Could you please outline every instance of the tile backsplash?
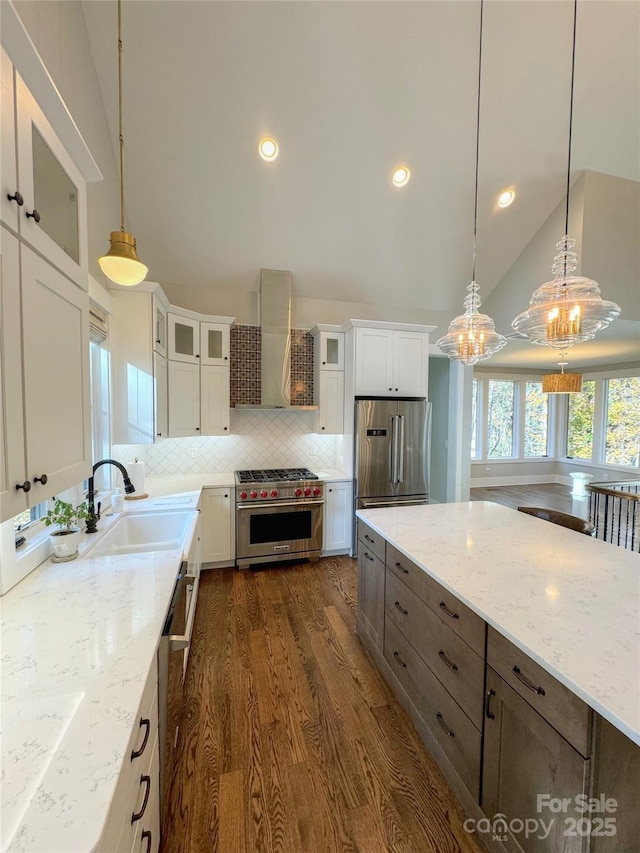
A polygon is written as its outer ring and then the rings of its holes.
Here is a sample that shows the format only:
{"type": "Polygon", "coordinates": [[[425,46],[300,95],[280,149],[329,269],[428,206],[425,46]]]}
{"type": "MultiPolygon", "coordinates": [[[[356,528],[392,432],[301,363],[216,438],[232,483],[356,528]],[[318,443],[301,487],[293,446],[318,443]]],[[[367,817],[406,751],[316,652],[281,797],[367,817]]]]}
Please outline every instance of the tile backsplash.
{"type": "Polygon", "coordinates": [[[341,468],[342,436],[316,434],[311,432],[314,424],[314,414],[309,412],[279,412],[275,410],[231,410],[231,435],[220,437],[199,437],[167,439],[155,445],[113,445],[113,457],[125,464],[137,458],[145,462],[147,475],[217,473],[257,467],[293,467],[306,466],[318,470],[341,468]]]}

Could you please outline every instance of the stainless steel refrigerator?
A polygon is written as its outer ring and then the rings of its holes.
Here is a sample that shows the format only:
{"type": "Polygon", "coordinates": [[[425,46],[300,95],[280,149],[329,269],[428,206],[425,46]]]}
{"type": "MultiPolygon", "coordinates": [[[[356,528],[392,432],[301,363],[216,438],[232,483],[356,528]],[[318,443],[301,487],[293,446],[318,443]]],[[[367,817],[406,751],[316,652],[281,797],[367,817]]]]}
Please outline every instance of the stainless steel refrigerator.
{"type": "Polygon", "coordinates": [[[378,506],[428,504],[431,418],[431,404],[423,399],[391,399],[385,398],[357,399],[355,403],[355,430],[354,493],[356,509],[370,508],[378,506]]]}

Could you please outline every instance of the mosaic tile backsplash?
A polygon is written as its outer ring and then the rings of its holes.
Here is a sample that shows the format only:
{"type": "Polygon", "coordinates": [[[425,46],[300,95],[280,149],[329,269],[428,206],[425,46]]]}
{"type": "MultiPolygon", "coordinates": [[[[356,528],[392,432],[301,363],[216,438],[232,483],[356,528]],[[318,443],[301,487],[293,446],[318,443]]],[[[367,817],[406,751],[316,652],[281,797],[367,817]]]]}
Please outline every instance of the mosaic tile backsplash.
{"type": "Polygon", "coordinates": [[[297,467],[306,466],[314,470],[332,469],[341,466],[339,458],[343,437],[333,435],[318,435],[311,432],[314,425],[314,413],[279,412],[274,410],[235,410],[231,409],[231,435],[222,437],[199,437],[168,439],[154,445],[115,445],[112,450],[113,456],[125,464],[137,458],[145,462],[147,475],[176,474],[221,473],[241,469],[264,467],[297,467]]]}
{"type": "MultiPolygon", "coordinates": [[[[261,401],[261,328],[257,326],[239,324],[232,326],[230,336],[230,405],[259,405],[261,401]]],[[[313,405],[313,337],[308,330],[291,329],[291,390],[290,397],[292,405],[313,405]]]]}

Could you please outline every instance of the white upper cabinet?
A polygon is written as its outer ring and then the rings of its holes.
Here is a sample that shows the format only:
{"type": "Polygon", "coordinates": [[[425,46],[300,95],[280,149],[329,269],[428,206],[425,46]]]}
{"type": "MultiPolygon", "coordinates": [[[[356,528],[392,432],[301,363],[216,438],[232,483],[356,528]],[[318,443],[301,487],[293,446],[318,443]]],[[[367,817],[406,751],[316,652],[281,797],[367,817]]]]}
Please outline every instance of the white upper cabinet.
{"type": "Polygon", "coordinates": [[[22,197],[19,191],[17,177],[15,121],[14,68],[3,48],[0,57],[0,84],[1,88],[0,97],[0,186],[1,190],[0,209],[1,221],[14,231],[18,231],[18,216],[22,197]]]}
{"type": "Polygon", "coordinates": [[[168,312],[168,328],[169,360],[195,364],[200,364],[200,320],[168,312]]]}
{"type": "Polygon", "coordinates": [[[166,359],[167,355],[168,326],[167,309],[164,302],[157,293],[154,293],[153,298],[154,329],[153,334],[153,349],[166,359]]]}
{"type": "Polygon", "coordinates": [[[168,367],[167,360],[155,351],[154,356],[154,384],[155,388],[154,401],[154,419],[155,441],[159,441],[168,436],[168,367]]]}
{"type": "Polygon", "coordinates": [[[169,435],[175,438],[180,437],[197,436],[201,434],[200,425],[200,369],[198,364],[190,364],[179,361],[169,361],[168,370],[168,399],[169,435]]]}
{"type": "Polygon", "coordinates": [[[429,339],[428,332],[394,329],[356,327],[354,331],[355,335],[355,396],[426,397],[428,392],[428,361],[429,339]]]}
{"type": "Polygon", "coordinates": [[[230,375],[228,366],[202,365],[200,371],[201,394],[200,399],[201,412],[200,425],[200,434],[206,436],[229,435],[230,429],[230,409],[229,405],[230,385],[230,375]]]}
{"type": "Polygon", "coordinates": [[[315,338],[314,346],[318,349],[316,357],[318,364],[320,370],[344,371],[344,333],[337,331],[327,331],[319,328],[315,338]]]}
{"type": "Polygon", "coordinates": [[[202,365],[229,366],[230,344],[230,325],[227,323],[222,323],[200,322],[200,359],[202,365]]]}
{"type": "Polygon", "coordinates": [[[315,432],[323,434],[344,434],[344,372],[330,370],[328,371],[320,371],[316,395],[316,399],[319,406],[319,410],[315,417],[316,421],[315,432]]]}

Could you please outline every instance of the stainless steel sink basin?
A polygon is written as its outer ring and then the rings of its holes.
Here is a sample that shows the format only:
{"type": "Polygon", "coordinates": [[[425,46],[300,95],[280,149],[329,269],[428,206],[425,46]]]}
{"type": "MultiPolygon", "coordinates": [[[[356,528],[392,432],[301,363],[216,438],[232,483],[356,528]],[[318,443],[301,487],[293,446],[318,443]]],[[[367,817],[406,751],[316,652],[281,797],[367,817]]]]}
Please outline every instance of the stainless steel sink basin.
{"type": "Polygon", "coordinates": [[[117,519],[105,534],[85,552],[86,556],[93,557],[109,556],[176,549],[181,548],[195,514],[194,510],[165,510],[156,512],[127,512],[117,519]]]}

